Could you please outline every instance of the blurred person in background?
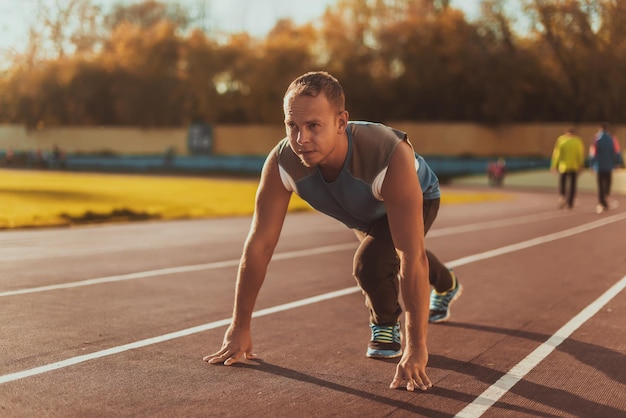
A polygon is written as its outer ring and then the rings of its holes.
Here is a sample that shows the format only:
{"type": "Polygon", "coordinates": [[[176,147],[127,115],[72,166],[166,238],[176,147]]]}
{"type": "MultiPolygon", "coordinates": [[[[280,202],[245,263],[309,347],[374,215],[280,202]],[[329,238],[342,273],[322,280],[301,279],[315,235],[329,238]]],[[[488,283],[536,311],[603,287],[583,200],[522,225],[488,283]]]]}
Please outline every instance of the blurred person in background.
{"type": "Polygon", "coordinates": [[[584,148],[584,144],[581,138],[576,135],[573,128],[568,128],[563,135],[559,136],[556,141],[553,150],[550,167],[552,171],[559,174],[559,200],[558,204],[559,208],[573,208],[577,189],[577,184],[578,174],[583,170],[585,161],[584,148]]]}
{"type": "Polygon", "coordinates": [[[494,186],[498,187],[502,186],[503,181],[506,174],[506,162],[504,158],[498,158],[497,162],[492,162],[488,164],[487,171],[489,183],[490,186],[494,186]]]}
{"type": "MultiPolygon", "coordinates": [[[[251,319],[257,297],[282,228],[291,194],[296,193],[317,210],[334,218],[354,230],[360,243],[353,260],[353,274],[365,297],[372,336],[365,354],[371,358],[400,358],[390,387],[427,390],[432,385],[425,371],[428,358],[426,338],[428,322],[445,322],[450,316],[449,306],[461,293],[461,286],[453,272],[445,267],[434,255],[425,249],[424,236],[436,218],[440,202],[439,181],[422,157],[416,154],[405,133],[381,124],[349,121],[343,88],[335,78],[325,71],[303,74],[292,82],[285,93],[283,107],[287,134],[269,154],[264,166],[257,194],[253,221],[245,243],[238,273],[232,323],[227,330],[220,350],[203,358],[209,363],[231,365],[243,358],[252,359],[251,319]],[[404,344],[402,348],[400,317],[403,313],[404,344]]],[[[325,324],[340,331],[341,324],[325,324]]]]}
{"type": "Polygon", "coordinates": [[[13,164],[14,158],[14,154],[12,148],[8,148],[5,153],[5,162],[6,166],[10,166],[13,164]]]}
{"type": "Polygon", "coordinates": [[[617,207],[618,203],[616,200],[610,200],[609,197],[611,189],[612,177],[612,173],[615,168],[623,166],[623,161],[618,140],[616,136],[612,135],[609,130],[609,123],[602,123],[598,132],[594,138],[589,150],[590,164],[593,169],[596,173],[598,194],[598,204],[595,211],[599,214],[602,213],[611,207],[617,207]]]}

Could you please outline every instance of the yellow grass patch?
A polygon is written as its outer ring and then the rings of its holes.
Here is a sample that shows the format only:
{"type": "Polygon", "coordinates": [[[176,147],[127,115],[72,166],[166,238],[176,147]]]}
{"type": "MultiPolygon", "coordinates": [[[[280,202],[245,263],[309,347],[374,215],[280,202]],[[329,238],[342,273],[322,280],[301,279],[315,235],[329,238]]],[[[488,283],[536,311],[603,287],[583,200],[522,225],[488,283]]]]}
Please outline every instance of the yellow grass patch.
{"type": "Polygon", "coordinates": [[[510,200],[514,199],[513,195],[497,191],[486,191],[482,192],[470,191],[457,191],[459,190],[451,191],[445,190],[442,192],[441,203],[442,205],[453,204],[462,204],[510,200]]]}
{"type": "MultiPolygon", "coordinates": [[[[253,213],[255,196],[258,179],[218,179],[212,178],[103,174],[43,171],[0,170],[0,228],[8,228],[67,225],[81,223],[124,221],[138,219],[172,219],[235,216],[247,216],[253,213]]],[[[445,193],[442,199],[442,204],[449,204],[491,200],[503,200],[505,194],[494,193],[445,193]]],[[[289,205],[290,211],[311,210],[308,205],[294,194],[289,205]]]]}

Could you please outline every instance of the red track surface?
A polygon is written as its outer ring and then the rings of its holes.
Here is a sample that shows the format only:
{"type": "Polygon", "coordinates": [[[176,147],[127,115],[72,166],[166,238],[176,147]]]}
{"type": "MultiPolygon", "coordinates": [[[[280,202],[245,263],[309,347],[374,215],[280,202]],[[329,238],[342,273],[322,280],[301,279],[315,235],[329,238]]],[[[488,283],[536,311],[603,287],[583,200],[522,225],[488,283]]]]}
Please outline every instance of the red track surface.
{"type": "Polygon", "coordinates": [[[570,211],[556,209],[554,191],[507,191],[510,201],[444,206],[426,244],[455,269],[466,290],[454,307],[448,324],[429,326],[430,359],[428,373],[435,386],[425,393],[388,389],[397,362],[366,359],[364,355],[369,333],[364,302],[351,276],[351,260],[356,241],[352,233],[333,220],[314,213],[289,215],[256,308],[260,315],[253,322],[253,338],[259,359],[229,367],[204,364],[202,357],[218,349],[231,312],[237,260],[249,223],[249,218],[135,224],[1,232],[0,237],[0,354],[0,417],[227,416],[239,417],[414,416],[436,417],[469,416],[502,417],[626,417],[626,250],[626,196],[617,196],[621,207],[598,216],[595,212],[595,194],[581,193],[577,207],[570,211]]]}

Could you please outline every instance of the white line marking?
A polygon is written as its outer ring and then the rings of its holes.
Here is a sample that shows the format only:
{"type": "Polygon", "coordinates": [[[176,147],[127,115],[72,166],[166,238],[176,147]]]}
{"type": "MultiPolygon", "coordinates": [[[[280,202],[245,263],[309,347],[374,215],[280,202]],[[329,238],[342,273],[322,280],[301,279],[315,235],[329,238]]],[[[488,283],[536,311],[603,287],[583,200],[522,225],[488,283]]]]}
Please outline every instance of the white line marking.
{"type": "Polygon", "coordinates": [[[619,221],[626,219],[626,213],[621,213],[569,229],[539,237],[518,243],[502,247],[492,250],[458,259],[450,262],[444,263],[451,268],[486,259],[535,246],[541,244],[575,235],[581,233],[619,221]]]}
{"type": "Polygon", "coordinates": [[[4,297],[55,290],[72,288],[112,282],[116,282],[172,274],[183,273],[201,270],[223,268],[235,266],[238,264],[238,260],[231,260],[220,262],[203,264],[169,268],[133,273],[124,274],[99,278],[90,279],[79,281],[30,288],[1,292],[0,297],[4,297]]]}
{"type": "MultiPolygon", "coordinates": [[[[126,351],[151,345],[183,337],[228,325],[233,318],[229,318],[170,333],[99,351],[92,353],[71,358],[31,369],[0,376],[0,384],[6,383],[37,375],[67,367],[95,359],[121,353],[126,351]]],[[[252,317],[256,318],[312,304],[358,292],[360,290],[357,286],[350,288],[336,291],[260,310],[253,313],[252,317]]]]}
{"type": "Polygon", "coordinates": [[[447,236],[459,233],[464,233],[478,231],[483,231],[487,229],[493,229],[499,227],[504,227],[552,219],[564,217],[563,212],[548,212],[542,213],[521,216],[514,218],[509,218],[498,220],[482,222],[471,224],[436,229],[429,231],[426,238],[433,237],[447,236]]]}
{"type": "MultiPolygon", "coordinates": [[[[0,292],[0,297],[5,297],[86,286],[166,275],[185,273],[196,271],[235,267],[239,264],[239,259],[219,262],[168,268],[90,279],[73,282],[0,292]]],[[[523,223],[545,220],[563,216],[558,213],[549,213],[528,215],[502,220],[491,221],[432,230],[427,237],[436,237],[476,231],[482,231],[492,228],[515,225],[523,223]]],[[[275,254],[272,260],[281,260],[303,256],[321,254],[337,251],[341,251],[354,248],[356,244],[356,240],[355,243],[340,244],[312,249],[275,254]]],[[[460,265],[453,261],[452,264],[447,263],[451,268],[460,265]]],[[[485,256],[494,256],[484,252],[485,256]]]]}
{"type": "MultiPolygon", "coordinates": [[[[229,318],[163,335],[72,358],[23,371],[0,376],[0,384],[9,382],[44,373],[95,359],[154,344],[229,325],[233,318],[229,318]]],[[[506,247],[509,249],[503,252],[495,250],[456,260],[449,264],[457,266],[496,256],[524,248],[561,238],[609,224],[626,218],[626,213],[593,222],[584,226],[574,228],[558,233],[546,235],[544,241],[541,237],[506,247]]],[[[261,310],[253,313],[253,317],[259,317],[339,297],[360,291],[359,286],[352,287],[261,310]]],[[[350,248],[354,248],[355,244],[340,244],[332,246],[321,247],[311,250],[296,251],[279,254],[276,259],[284,259],[309,255],[313,253],[320,254],[350,248]]],[[[626,277],[619,282],[623,287],[626,283],[626,277]]]]}
{"type": "MultiPolygon", "coordinates": [[[[146,278],[150,277],[167,275],[185,273],[196,271],[218,269],[238,266],[239,259],[218,262],[160,269],[148,271],[118,275],[65,283],[10,291],[0,292],[0,297],[14,296],[18,295],[71,288],[114,282],[146,278]]],[[[301,250],[275,254],[272,260],[282,260],[300,257],[310,255],[315,255],[340,251],[348,249],[352,249],[356,247],[356,240],[354,243],[333,245],[315,248],[308,250],[301,250]]]]}
{"type": "Polygon", "coordinates": [[[472,403],[468,405],[455,416],[459,418],[476,418],[481,416],[515,385],[522,379],[535,367],[542,361],[575,331],[593,316],[626,287],[626,275],[619,282],[614,285],[561,328],[557,332],[520,362],[512,368],[495,383],[487,389],[477,398],[472,403]]]}

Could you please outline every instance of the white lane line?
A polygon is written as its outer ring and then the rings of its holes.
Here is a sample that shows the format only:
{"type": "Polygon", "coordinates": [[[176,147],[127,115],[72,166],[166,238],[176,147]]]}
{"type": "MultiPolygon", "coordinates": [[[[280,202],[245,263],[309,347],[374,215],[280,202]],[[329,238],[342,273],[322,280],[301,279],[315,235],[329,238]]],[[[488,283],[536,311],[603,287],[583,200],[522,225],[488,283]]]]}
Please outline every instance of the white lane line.
{"type": "Polygon", "coordinates": [[[555,211],[526,215],[513,218],[509,218],[498,220],[488,221],[471,224],[434,229],[427,234],[427,238],[434,237],[446,236],[460,233],[464,233],[478,231],[483,231],[487,229],[494,229],[500,227],[505,227],[522,224],[564,217],[563,212],[555,211]]]}
{"type": "MultiPolygon", "coordinates": [[[[120,346],[57,362],[20,372],[0,376],[0,384],[44,373],[91,360],[158,343],[230,324],[232,318],[202,325],[120,346]]],[[[253,313],[253,317],[258,317],[302,306],[320,301],[327,300],[353,293],[359,292],[360,288],[355,286],[349,288],[269,308],[253,313]]],[[[571,228],[579,233],[626,218],[626,214],[621,214],[588,224],[588,228],[571,228]]],[[[445,264],[453,264],[457,266],[500,255],[498,251],[491,251],[486,253],[478,254],[476,258],[467,257],[445,264]]],[[[350,247],[346,244],[315,248],[316,253],[322,253],[341,249],[354,248],[354,243],[350,247]]],[[[300,256],[310,255],[312,251],[296,251],[279,255],[281,259],[289,258],[288,254],[300,256]]],[[[536,239],[527,241],[525,243],[533,242],[533,245],[543,244],[541,237],[536,239]]],[[[546,242],[554,240],[556,234],[549,234],[546,242]]],[[[527,248],[531,245],[524,245],[519,248],[527,248]]],[[[573,234],[566,234],[560,237],[565,237],[573,234]]],[[[503,253],[514,251],[510,250],[503,253]]]]}
{"type": "Polygon", "coordinates": [[[626,275],[619,282],[614,285],[561,328],[545,342],[512,368],[496,382],[482,393],[481,395],[457,414],[456,417],[461,418],[476,418],[481,416],[515,385],[522,379],[535,367],[542,361],[575,331],[593,316],[626,287],[626,275]]]}
{"type": "MultiPolygon", "coordinates": [[[[235,260],[231,260],[194,265],[159,269],[141,272],[124,274],[66,283],[0,292],[0,297],[5,297],[56,290],[72,288],[107,283],[146,278],[150,277],[186,273],[195,271],[219,269],[233,267],[237,267],[239,263],[239,259],[235,260]]],[[[307,250],[300,250],[275,254],[272,260],[282,260],[300,257],[310,255],[315,255],[335,252],[348,249],[352,249],[356,247],[356,240],[354,243],[333,245],[315,248],[307,250]]]]}
{"type": "MultiPolygon", "coordinates": [[[[0,376],[0,384],[6,383],[45,373],[92,360],[121,353],[126,351],[143,347],[183,337],[213,329],[229,325],[231,322],[232,318],[228,318],[198,326],[170,333],[99,351],[92,353],[71,358],[26,370],[0,376]]],[[[357,286],[332,292],[260,310],[253,313],[252,317],[256,318],[312,304],[358,292],[360,290],[357,286]]]]}
{"type": "Polygon", "coordinates": [[[626,219],[626,213],[621,213],[572,228],[532,239],[481,253],[465,257],[444,263],[451,268],[486,259],[535,246],[541,244],[571,236],[626,219]]]}
{"type": "MultiPolygon", "coordinates": [[[[239,264],[239,259],[218,262],[160,269],[84,280],[80,281],[0,292],[0,297],[4,297],[79,287],[159,276],[192,272],[196,271],[235,267],[239,264]]],[[[436,237],[468,232],[481,231],[492,228],[503,227],[551,219],[557,217],[561,217],[560,213],[547,212],[538,214],[526,215],[514,218],[484,222],[445,228],[435,229],[429,232],[428,237],[436,237]]],[[[310,255],[321,254],[355,248],[356,240],[354,244],[348,243],[297,251],[288,252],[274,255],[273,260],[280,260],[310,255]]],[[[449,267],[455,267],[452,263],[449,267]]]]}

